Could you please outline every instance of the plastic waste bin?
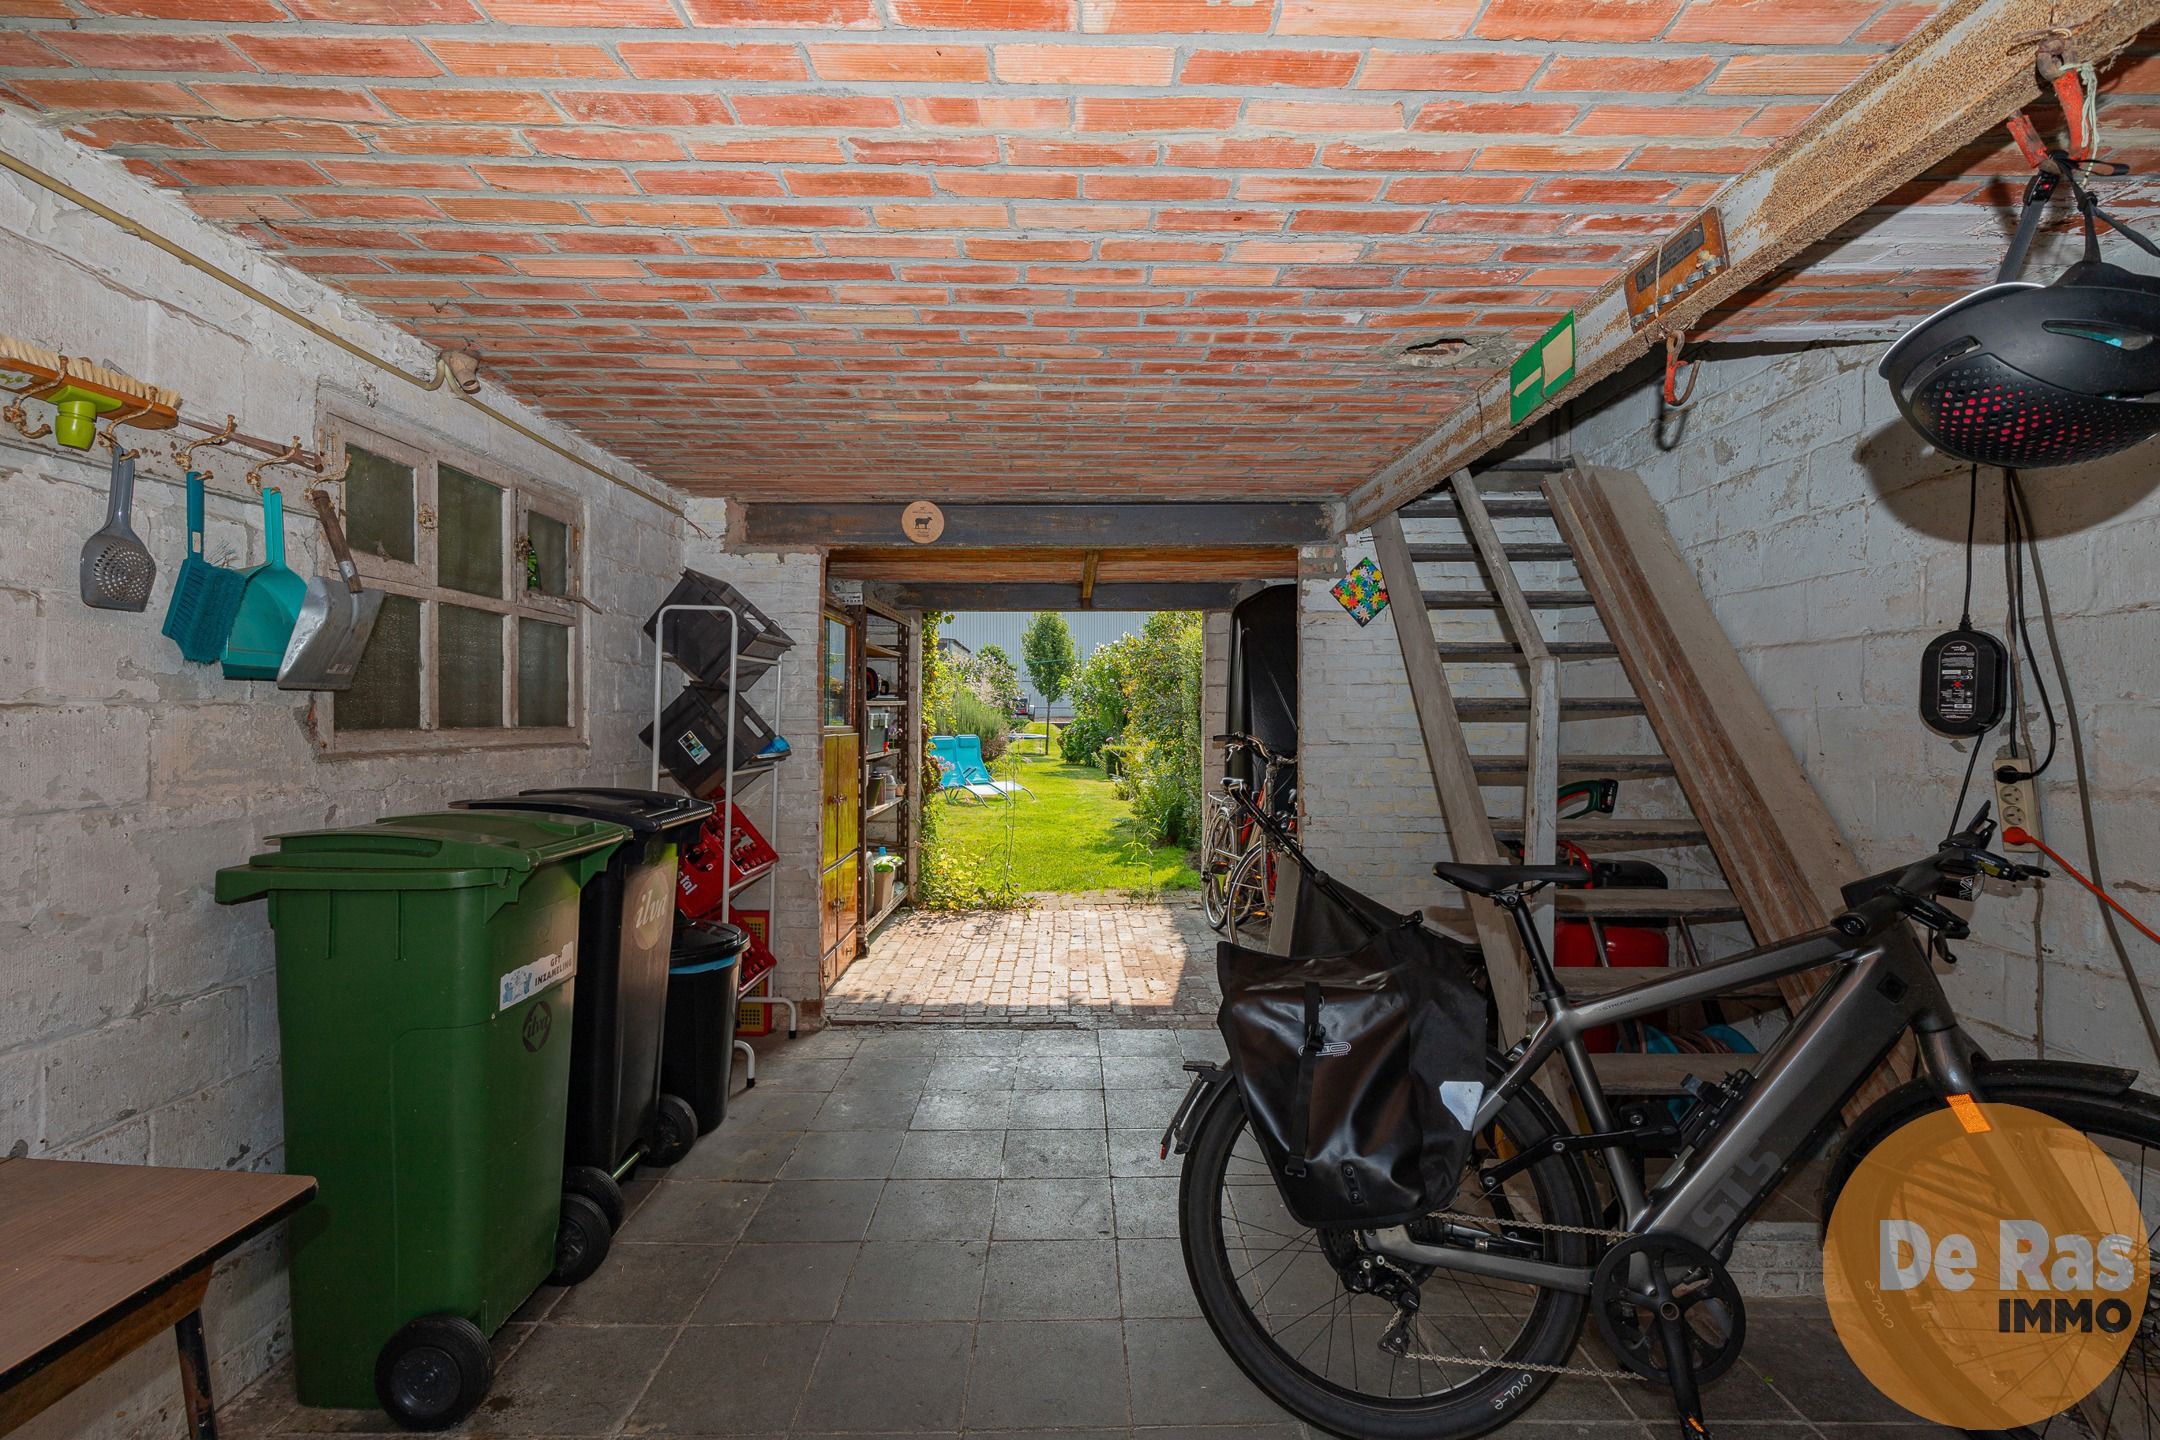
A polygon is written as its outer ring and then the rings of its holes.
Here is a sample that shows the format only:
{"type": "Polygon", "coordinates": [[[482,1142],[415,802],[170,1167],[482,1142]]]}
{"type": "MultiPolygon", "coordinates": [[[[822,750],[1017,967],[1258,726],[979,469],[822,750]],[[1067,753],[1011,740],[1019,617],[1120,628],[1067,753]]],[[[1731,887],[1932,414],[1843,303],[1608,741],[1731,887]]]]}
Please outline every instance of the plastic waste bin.
{"type": "Polygon", "coordinates": [[[216,898],[224,904],[267,897],[276,943],[287,1165],[320,1178],[318,1197],[291,1222],[291,1280],[298,1396],[306,1405],[357,1408],[376,1402],[409,1428],[454,1425],[484,1399],[493,1376],[487,1338],[545,1279],[582,1279],[605,1254],[610,1228],[592,1200],[562,1194],[562,1155],[581,890],[629,833],[606,822],[536,814],[474,812],[408,817],[374,825],[276,836],[277,849],[217,873],[216,898]]]}
{"type": "Polygon", "coordinates": [[[670,1166],[688,1153],[700,1133],[690,1101],[661,1089],[662,1040],[668,984],[679,847],[698,831],[714,807],[702,800],[648,790],[584,787],[528,790],[516,795],[458,802],[461,809],[500,811],[541,811],[621,824],[633,835],[582,892],[579,937],[580,968],[572,1038],[565,1148],[565,1188],[597,1200],[618,1228],[625,1210],[617,1179],[638,1161],[670,1166]]]}
{"type": "Polygon", "coordinates": [[[747,933],[734,925],[711,921],[682,920],[677,923],[671,956],[663,1062],[663,1085],[668,1092],[687,1096],[697,1115],[699,1134],[708,1133],[724,1120],[730,1084],[739,994],[740,958],[750,942],[747,933]]]}

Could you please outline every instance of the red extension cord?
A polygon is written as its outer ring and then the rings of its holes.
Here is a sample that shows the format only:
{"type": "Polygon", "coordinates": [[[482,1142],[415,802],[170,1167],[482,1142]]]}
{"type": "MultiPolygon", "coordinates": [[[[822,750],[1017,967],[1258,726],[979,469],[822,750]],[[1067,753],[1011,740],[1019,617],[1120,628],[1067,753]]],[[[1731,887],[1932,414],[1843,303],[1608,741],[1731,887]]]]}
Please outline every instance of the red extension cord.
{"type": "Polygon", "coordinates": [[[2031,845],[2053,860],[2058,866],[2131,924],[2148,939],[2160,945],[2160,935],[2142,922],[2106,892],[2038,838],[2022,828],[2013,826],[2003,830],[2001,839],[2011,846],[2031,845]]]}

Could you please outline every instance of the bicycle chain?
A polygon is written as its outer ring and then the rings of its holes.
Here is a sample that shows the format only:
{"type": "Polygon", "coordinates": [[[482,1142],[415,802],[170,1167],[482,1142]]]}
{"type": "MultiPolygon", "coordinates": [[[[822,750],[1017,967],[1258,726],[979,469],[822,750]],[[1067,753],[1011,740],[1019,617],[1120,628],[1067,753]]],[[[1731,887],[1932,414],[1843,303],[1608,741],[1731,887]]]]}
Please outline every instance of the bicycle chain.
{"type": "MultiPolygon", "coordinates": [[[[1481,1369],[1503,1369],[1535,1373],[1645,1383],[1645,1377],[1626,1370],[1614,1371],[1591,1365],[1568,1365],[1531,1362],[1502,1362],[1488,1356],[1474,1357],[1415,1352],[1407,1352],[1399,1358],[1428,1363],[1474,1366],[1481,1369]]],[[[1629,1239],[1629,1232],[1605,1228],[1523,1220],[1498,1220],[1494,1217],[1448,1211],[1434,1213],[1429,1219],[1460,1222],[1480,1226],[1498,1224],[1510,1227],[1589,1236],[1612,1240],[1629,1239]]]]}

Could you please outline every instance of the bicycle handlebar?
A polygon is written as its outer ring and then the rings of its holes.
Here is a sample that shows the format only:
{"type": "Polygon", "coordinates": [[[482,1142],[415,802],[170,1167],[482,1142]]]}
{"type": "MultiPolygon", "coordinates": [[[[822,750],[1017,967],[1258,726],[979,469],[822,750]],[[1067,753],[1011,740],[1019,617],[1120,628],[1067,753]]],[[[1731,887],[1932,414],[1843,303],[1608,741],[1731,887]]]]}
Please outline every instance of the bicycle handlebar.
{"type": "Polygon", "coordinates": [[[1833,928],[1852,938],[1871,936],[1897,919],[1909,917],[1953,940],[1970,935],[1969,924],[1933,899],[1948,880],[1961,882],[1977,877],[2000,879],[2014,883],[2047,876],[2048,871],[2015,862],[1984,848],[1996,829],[1990,817],[1991,805],[1984,802],[1966,828],[1946,838],[1935,854],[1895,872],[1882,872],[1845,888],[1849,908],[1833,919],[1833,928]]]}

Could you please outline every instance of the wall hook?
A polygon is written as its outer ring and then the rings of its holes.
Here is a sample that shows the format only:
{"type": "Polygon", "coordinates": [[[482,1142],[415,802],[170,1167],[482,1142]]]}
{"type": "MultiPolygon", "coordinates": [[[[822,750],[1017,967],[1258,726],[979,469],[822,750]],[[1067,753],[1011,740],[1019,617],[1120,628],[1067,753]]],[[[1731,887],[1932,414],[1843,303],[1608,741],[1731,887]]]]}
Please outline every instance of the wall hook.
{"type": "Polygon", "coordinates": [[[114,452],[116,459],[133,460],[139,457],[142,452],[138,449],[131,449],[123,447],[117,438],[117,430],[121,422],[116,419],[99,434],[99,440],[114,452]]]}
{"type": "Polygon", "coordinates": [[[12,425],[26,439],[37,440],[53,434],[50,424],[33,429],[29,426],[27,413],[18,401],[12,401],[0,410],[0,418],[12,425]]]}
{"type": "Polygon", "coordinates": [[[184,471],[194,471],[196,467],[194,457],[196,450],[204,446],[221,447],[231,442],[236,432],[236,417],[229,413],[223,430],[182,445],[176,444],[171,447],[173,455],[181,464],[184,471]]]}
{"type": "Polygon", "coordinates": [[[341,484],[346,480],[353,462],[352,453],[348,450],[336,472],[319,474],[312,479],[308,488],[309,496],[318,493],[327,493],[329,487],[341,484]]]}
{"type": "Polygon", "coordinates": [[[248,484],[259,493],[264,490],[262,475],[265,470],[278,466],[298,463],[303,452],[299,437],[294,436],[286,452],[261,461],[247,472],[245,477],[248,484]]]}
{"type": "Polygon", "coordinates": [[[1667,333],[1665,337],[1666,357],[1662,393],[1665,408],[1672,410],[1683,409],[1691,403],[1693,391],[1699,376],[1701,361],[1694,361],[1687,366],[1685,389],[1678,388],[1681,352],[1686,340],[1686,331],[1676,330],[1667,333]]]}

